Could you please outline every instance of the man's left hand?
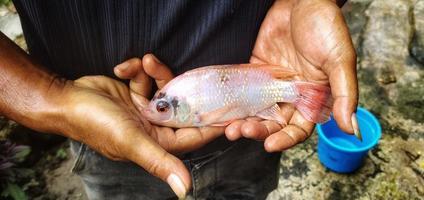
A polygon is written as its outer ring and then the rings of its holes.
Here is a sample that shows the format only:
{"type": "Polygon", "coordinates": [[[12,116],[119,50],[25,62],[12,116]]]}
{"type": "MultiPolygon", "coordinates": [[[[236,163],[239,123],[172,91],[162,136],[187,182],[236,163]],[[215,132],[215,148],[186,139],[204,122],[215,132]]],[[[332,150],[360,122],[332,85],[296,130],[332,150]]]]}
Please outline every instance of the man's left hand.
{"type": "MultiPolygon", "coordinates": [[[[334,101],[333,108],[334,118],[341,129],[346,132],[353,133],[355,128],[351,120],[356,120],[355,112],[357,104],[358,93],[356,71],[356,54],[345,22],[341,11],[334,0],[277,0],[269,10],[261,26],[254,48],[250,62],[255,63],[278,65],[291,68],[299,74],[299,79],[319,83],[325,85],[330,85],[334,101]]],[[[228,139],[233,140],[243,137],[259,140],[265,140],[265,149],[270,152],[281,151],[291,147],[305,140],[311,135],[315,124],[306,120],[292,105],[287,104],[280,104],[282,118],[286,119],[287,125],[281,125],[273,121],[265,120],[260,120],[256,118],[235,121],[226,128],[226,135],[228,139]]]]}

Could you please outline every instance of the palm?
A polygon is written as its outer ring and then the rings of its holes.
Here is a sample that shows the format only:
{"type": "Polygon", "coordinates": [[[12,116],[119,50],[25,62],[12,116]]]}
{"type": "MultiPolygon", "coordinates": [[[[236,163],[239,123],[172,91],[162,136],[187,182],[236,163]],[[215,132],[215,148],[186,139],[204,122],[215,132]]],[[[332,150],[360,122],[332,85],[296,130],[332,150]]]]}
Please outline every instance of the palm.
{"type": "MultiPolygon", "coordinates": [[[[130,100],[131,104],[137,111],[137,113],[141,113],[141,111],[149,102],[148,98],[151,92],[152,87],[152,79],[154,79],[158,88],[162,88],[165,84],[173,78],[172,72],[154,56],[151,54],[146,54],[142,60],[137,58],[130,59],[115,67],[115,74],[119,77],[125,79],[131,79],[129,88],[124,86],[127,95],[130,100]],[[126,66],[128,67],[122,70],[122,66],[126,66]]],[[[147,134],[159,144],[163,148],[169,152],[176,153],[188,152],[197,149],[223,134],[224,127],[212,127],[190,128],[174,129],[167,127],[157,126],[149,122],[140,115],[139,114],[140,122],[137,124],[142,124],[147,134]]]]}
{"type": "MultiPolygon", "coordinates": [[[[351,132],[350,121],[347,121],[356,105],[356,94],[355,55],[347,28],[339,9],[332,1],[314,0],[291,0],[287,1],[277,0],[268,12],[262,24],[250,59],[250,63],[266,63],[291,68],[298,73],[297,79],[305,80],[327,85],[330,84],[335,98],[335,107],[346,107],[350,109],[335,113],[337,122],[342,121],[341,126],[346,132],[351,132]],[[342,75],[331,80],[329,75],[336,71],[332,76],[342,75]],[[349,98],[348,101],[342,100],[342,98],[349,98]]],[[[295,145],[309,137],[314,127],[313,123],[308,121],[290,104],[281,104],[281,114],[288,124],[283,127],[271,121],[239,121],[229,126],[225,132],[230,139],[236,139],[242,135],[249,138],[265,140],[265,150],[270,151],[280,151],[295,145]]]]}
{"type": "Polygon", "coordinates": [[[294,69],[299,73],[301,79],[305,79],[311,81],[317,81],[328,85],[328,76],[321,68],[329,58],[330,54],[334,54],[338,47],[340,40],[333,36],[337,36],[337,32],[331,32],[338,29],[336,24],[329,24],[319,23],[320,19],[334,14],[337,10],[332,10],[326,9],[328,13],[316,7],[314,9],[320,12],[316,14],[310,12],[306,16],[304,11],[300,9],[293,9],[290,1],[278,1],[271,9],[263,22],[252,54],[251,61],[255,63],[259,62],[263,63],[276,64],[294,69]]]}
{"type": "MultiPolygon", "coordinates": [[[[207,130],[195,129],[181,129],[174,131],[173,129],[165,127],[159,127],[151,124],[145,119],[144,119],[131,99],[131,92],[127,86],[115,80],[105,77],[97,76],[99,77],[84,77],[74,81],[80,89],[80,99],[87,99],[82,104],[85,119],[79,119],[87,122],[91,118],[97,118],[98,124],[92,124],[94,127],[105,127],[110,131],[102,133],[108,139],[112,141],[103,141],[90,145],[107,156],[113,159],[126,159],[116,156],[113,151],[102,147],[105,143],[112,144],[116,141],[121,141],[121,138],[135,138],[140,136],[136,134],[130,135],[137,132],[127,131],[129,130],[141,130],[146,134],[160,146],[168,152],[179,153],[193,150],[206,143],[208,139],[212,139],[216,135],[223,131],[221,130],[215,131],[208,136],[203,137],[202,134],[207,130]],[[102,106],[94,106],[89,103],[96,102],[96,105],[102,106]],[[113,130],[128,130],[123,132],[113,130]],[[97,117],[102,115],[102,118],[97,117]]],[[[140,96],[138,100],[147,101],[145,98],[140,96]]],[[[122,145],[125,146],[132,146],[130,145],[122,145]]]]}

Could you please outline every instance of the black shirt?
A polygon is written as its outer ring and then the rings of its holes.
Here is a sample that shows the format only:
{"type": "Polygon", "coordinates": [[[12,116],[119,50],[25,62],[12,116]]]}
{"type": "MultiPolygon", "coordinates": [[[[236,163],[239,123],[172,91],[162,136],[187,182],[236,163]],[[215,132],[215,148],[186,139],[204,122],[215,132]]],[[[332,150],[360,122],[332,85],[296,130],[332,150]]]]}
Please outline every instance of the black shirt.
{"type": "MultiPolygon", "coordinates": [[[[50,70],[69,79],[76,79],[85,75],[106,75],[114,78],[113,67],[129,58],[142,56],[147,53],[153,53],[161,60],[170,67],[176,75],[195,67],[217,64],[244,63],[248,62],[260,26],[273,0],[124,0],[13,0],[19,14],[30,55],[50,70]]],[[[222,136],[203,148],[189,154],[181,155],[182,158],[197,157],[232,145],[222,136]]]]}
{"type": "Polygon", "coordinates": [[[134,57],[141,57],[147,53],[154,53],[177,74],[181,73],[191,68],[214,64],[243,63],[248,62],[261,23],[273,1],[267,0],[132,0],[13,0],[21,20],[25,38],[31,55],[52,71],[69,79],[75,79],[85,75],[105,75],[113,77],[113,67],[126,59],[134,57]]]}

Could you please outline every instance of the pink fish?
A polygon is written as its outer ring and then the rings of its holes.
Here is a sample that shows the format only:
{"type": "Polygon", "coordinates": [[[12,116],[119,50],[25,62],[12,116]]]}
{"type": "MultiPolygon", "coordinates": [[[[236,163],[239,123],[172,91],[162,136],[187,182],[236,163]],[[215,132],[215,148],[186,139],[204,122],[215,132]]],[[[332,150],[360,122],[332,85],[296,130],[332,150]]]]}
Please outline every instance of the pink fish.
{"type": "Polygon", "coordinates": [[[224,126],[235,120],[253,116],[276,121],[282,124],[286,123],[280,114],[280,109],[277,103],[282,102],[292,103],[305,118],[312,122],[319,123],[328,121],[332,103],[330,88],[319,84],[304,81],[286,80],[293,77],[297,74],[290,69],[279,66],[246,64],[240,65],[221,65],[204,67],[188,71],[172,80],[168,84],[155,94],[148,107],[143,110],[143,115],[150,121],[156,124],[171,127],[181,127],[224,126]]]}

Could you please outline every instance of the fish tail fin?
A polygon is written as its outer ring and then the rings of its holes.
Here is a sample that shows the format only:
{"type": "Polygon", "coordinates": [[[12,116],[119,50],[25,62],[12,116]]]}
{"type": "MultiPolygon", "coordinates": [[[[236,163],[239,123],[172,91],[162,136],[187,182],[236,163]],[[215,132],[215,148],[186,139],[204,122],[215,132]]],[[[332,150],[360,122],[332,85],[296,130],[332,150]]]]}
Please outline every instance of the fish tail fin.
{"type": "Polygon", "coordinates": [[[297,93],[296,99],[293,103],[298,111],[302,114],[303,117],[309,121],[316,123],[322,123],[328,121],[332,109],[332,105],[333,101],[331,95],[331,91],[329,87],[321,85],[315,83],[296,81],[294,83],[297,93]]]}

